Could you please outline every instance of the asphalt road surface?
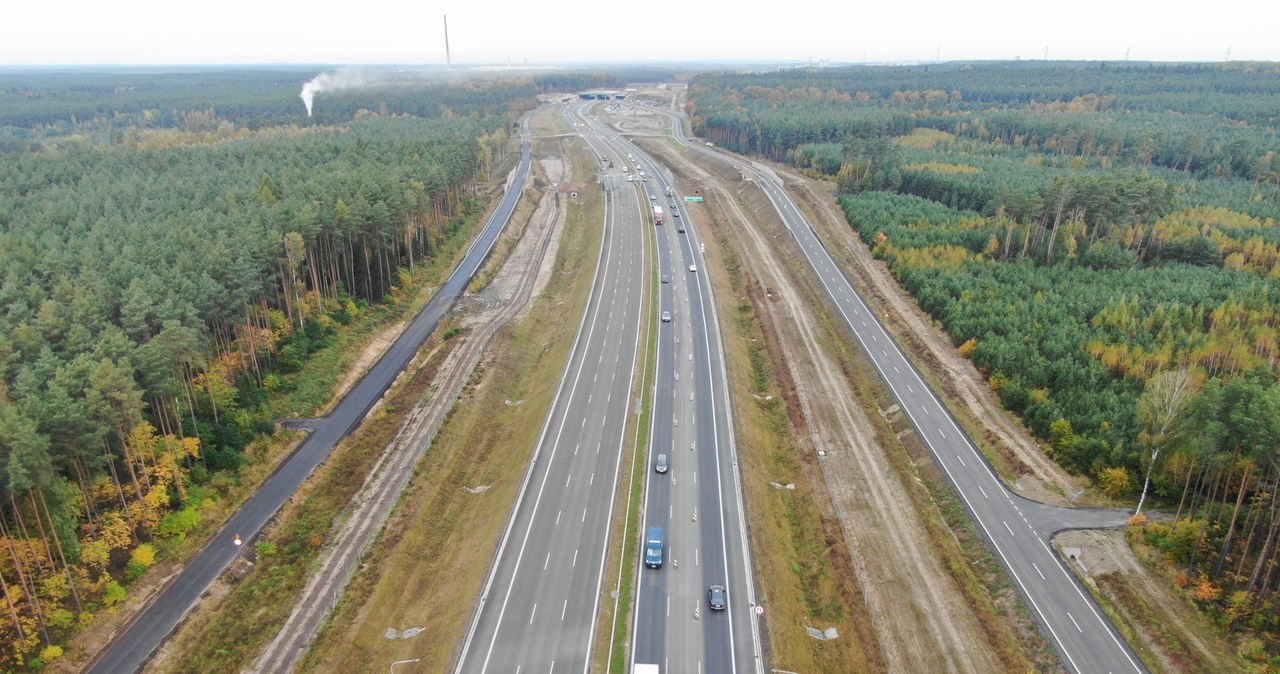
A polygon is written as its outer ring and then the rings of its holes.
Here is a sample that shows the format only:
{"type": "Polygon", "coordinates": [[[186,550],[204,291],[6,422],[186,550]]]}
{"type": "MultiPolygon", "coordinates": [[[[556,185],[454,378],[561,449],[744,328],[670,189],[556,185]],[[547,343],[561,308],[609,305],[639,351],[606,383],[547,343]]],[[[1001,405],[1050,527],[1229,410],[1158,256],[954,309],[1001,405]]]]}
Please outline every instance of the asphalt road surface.
{"type": "Polygon", "coordinates": [[[698,152],[732,163],[755,180],[768,196],[826,290],[837,311],[891,389],[900,406],[965,505],[989,545],[993,550],[1070,672],[1146,672],[1139,659],[1048,544],[1053,533],[1064,528],[1123,525],[1125,512],[1053,508],[1024,499],[1009,492],[982,456],[850,284],[785,190],[748,161],[685,138],[677,120],[676,137],[698,152]]]}
{"type": "Polygon", "coordinates": [[[521,144],[521,159],[502,201],[456,270],[393,344],[327,417],[308,425],[314,430],[268,480],[249,498],[220,531],[90,665],[86,671],[93,674],[117,674],[139,671],[214,581],[241,551],[233,542],[238,536],[247,546],[266,523],[340,441],[354,429],[410,361],[484,261],[513,213],[528,177],[530,162],[528,141],[521,144]]]}
{"type": "MultiPolygon", "coordinates": [[[[657,320],[646,308],[647,251],[643,240],[644,211],[637,195],[617,169],[604,177],[607,194],[602,241],[587,308],[581,320],[572,350],[456,667],[456,672],[519,672],[523,674],[587,671],[598,611],[623,447],[637,409],[630,396],[646,320],[657,320]]],[[[598,156],[611,153],[598,139],[584,137],[598,156]]]]}
{"type": "Polygon", "coordinates": [[[665,564],[657,570],[637,564],[637,597],[631,654],[634,663],[659,664],[662,672],[760,672],[763,667],[748,546],[719,327],[696,227],[666,169],[602,125],[601,130],[627,149],[633,171],[643,169],[650,179],[639,186],[643,198],[666,209],[665,225],[656,227],[659,275],[667,275],[671,282],[659,285],[659,309],[672,312],[672,322],[660,324],[653,418],[648,461],[651,467],[660,452],[669,456],[669,472],[662,474],[647,470],[645,516],[640,532],[659,525],[665,530],[665,564]],[[712,611],[707,604],[707,588],[714,584],[728,587],[728,609],[712,611]]]}

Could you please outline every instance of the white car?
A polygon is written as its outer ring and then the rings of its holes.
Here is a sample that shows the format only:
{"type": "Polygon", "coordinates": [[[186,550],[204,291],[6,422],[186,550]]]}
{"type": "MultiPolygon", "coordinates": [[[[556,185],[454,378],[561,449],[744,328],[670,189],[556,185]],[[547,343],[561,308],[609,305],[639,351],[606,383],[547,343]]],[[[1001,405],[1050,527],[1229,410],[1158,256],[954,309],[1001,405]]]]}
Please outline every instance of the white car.
{"type": "Polygon", "coordinates": [[[671,315],[670,311],[662,311],[661,318],[662,322],[671,322],[671,315]]]}
{"type": "Polygon", "coordinates": [[[691,264],[689,267],[689,271],[692,272],[697,272],[697,269],[696,264],[691,264]]]}

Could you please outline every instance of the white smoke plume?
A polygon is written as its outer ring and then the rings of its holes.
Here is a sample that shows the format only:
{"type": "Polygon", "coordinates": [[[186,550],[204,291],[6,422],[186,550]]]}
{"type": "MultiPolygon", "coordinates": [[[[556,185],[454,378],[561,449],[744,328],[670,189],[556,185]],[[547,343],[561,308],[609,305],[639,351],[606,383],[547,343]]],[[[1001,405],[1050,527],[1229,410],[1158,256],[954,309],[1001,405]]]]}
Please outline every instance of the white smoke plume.
{"type": "Polygon", "coordinates": [[[340,70],[333,73],[321,73],[303,85],[300,96],[305,105],[308,117],[312,116],[314,98],[317,93],[364,86],[370,83],[370,78],[368,74],[353,70],[340,70]]]}

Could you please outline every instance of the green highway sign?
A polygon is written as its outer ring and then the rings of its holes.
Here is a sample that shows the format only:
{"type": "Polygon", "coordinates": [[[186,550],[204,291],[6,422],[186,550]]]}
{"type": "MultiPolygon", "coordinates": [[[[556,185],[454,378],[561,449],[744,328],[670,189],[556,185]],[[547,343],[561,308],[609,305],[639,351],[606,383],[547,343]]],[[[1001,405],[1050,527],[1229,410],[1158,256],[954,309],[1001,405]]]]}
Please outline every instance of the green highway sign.
{"type": "Polygon", "coordinates": [[[704,198],[701,196],[685,196],[683,201],[690,202],[703,202],[704,198]]]}

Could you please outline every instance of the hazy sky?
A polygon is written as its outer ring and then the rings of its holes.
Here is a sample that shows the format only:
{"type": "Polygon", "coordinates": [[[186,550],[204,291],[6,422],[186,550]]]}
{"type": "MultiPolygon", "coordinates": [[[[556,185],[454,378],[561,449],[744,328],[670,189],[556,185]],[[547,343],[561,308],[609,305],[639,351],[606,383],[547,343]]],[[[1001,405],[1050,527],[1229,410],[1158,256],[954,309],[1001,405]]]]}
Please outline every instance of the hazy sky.
{"type": "Polygon", "coordinates": [[[1131,59],[1219,61],[1231,60],[1280,60],[1279,10],[1267,0],[1223,0],[1193,4],[1177,0],[1077,0],[1053,3],[1000,0],[831,1],[815,3],[695,0],[545,2],[501,0],[438,3],[368,0],[354,2],[238,0],[205,3],[168,0],[62,0],[53,4],[14,0],[0,13],[0,65],[29,64],[444,63],[443,15],[448,13],[453,63],[549,65],[587,61],[778,60],[882,61],[1041,58],[1073,59],[1131,59]]]}

